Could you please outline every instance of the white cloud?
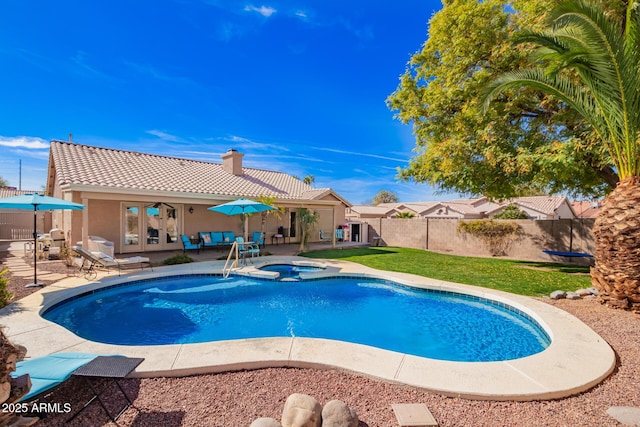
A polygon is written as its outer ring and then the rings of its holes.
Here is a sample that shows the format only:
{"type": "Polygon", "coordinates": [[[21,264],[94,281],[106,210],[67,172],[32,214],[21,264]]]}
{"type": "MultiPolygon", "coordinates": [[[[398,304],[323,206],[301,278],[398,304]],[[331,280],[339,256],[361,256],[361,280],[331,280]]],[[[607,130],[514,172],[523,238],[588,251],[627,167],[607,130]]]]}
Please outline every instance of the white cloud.
{"type": "Polygon", "coordinates": [[[186,141],[182,138],[178,136],[167,133],[163,131],[157,130],[147,130],[146,133],[157,137],[166,141],[175,142],[184,142],[186,141]]]}
{"type": "Polygon", "coordinates": [[[245,6],[244,10],[250,12],[256,12],[264,16],[265,17],[269,17],[275,13],[277,12],[277,10],[271,7],[266,6],[262,5],[263,6],[257,7],[252,5],[248,5],[246,6],[245,6]]]}
{"type": "Polygon", "coordinates": [[[396,158],[392,157],[379,155],[375,154],[351,151],[336,149],[321,147],[308,147],[316,150],[332,152],[336,153],[343,154],[368,157],[394,161],[406,162],[407,159],[396,158]]]}
{"type": "Polygon", "coordinates": [[[40,149],[49,149],[49,142],[41,138],[35,137],[28,137],[24,136],[14,137],[8,137],[0,136],[0,146],[3,146],[15,148],[40,149]]]}
{"type": "Polygon", "coordinates": [[[299,10],[295,12],[294,15],[304,21],[308,20],[308,15],[305,11],[299,10]]]}

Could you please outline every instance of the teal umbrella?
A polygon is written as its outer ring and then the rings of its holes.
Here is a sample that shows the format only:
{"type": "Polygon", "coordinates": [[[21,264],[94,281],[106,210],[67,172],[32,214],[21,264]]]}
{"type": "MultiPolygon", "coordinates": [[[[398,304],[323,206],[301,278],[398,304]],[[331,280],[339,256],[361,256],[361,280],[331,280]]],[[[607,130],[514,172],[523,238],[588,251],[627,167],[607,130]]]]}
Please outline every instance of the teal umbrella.
{"type": "Polygon", "coordinates": [[[28,287],[43,286],[43,284],[37,282],[37,227],[36,223],[37,215],[37,211],[69,209],[72,210],[80,210],[85,209],[83,205],[52,197],[39,194],[26,194],[22,195],[4,198],[0,199],[0,209],[34,210],[34,230],[33,234],[34,244],[34,279],[33,283],[24,286],[28,287]]]}
{"type": "Polygon", "coordinates": [[[207,208],[209,210],[229,215],[242,215],[242,225],[243,237],[244,235],[244,215],[251,213],[256,213],[271,210],[275,210],[276,208],[256,201],[244,198],[240,198],[234,201],[207,208]]]}

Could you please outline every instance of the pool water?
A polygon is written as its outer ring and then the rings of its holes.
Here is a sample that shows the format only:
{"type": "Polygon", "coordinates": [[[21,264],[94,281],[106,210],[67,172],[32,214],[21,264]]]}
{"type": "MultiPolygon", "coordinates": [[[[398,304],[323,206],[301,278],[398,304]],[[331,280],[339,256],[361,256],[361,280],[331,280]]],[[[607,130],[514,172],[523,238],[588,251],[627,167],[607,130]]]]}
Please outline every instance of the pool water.
{"type": "Polygon", "coordinates": [[[145,280],[96,292],[58,304],[45,312],[44,317],[89,340],[112,344],[133,345],[147,345],[193,343],[233,339],[293,336],[323,338],[352,342],[429,358],[457,361],[494,361],[520,358],[543,351],[550,343],[549,338],[539,325],[517,310],[479,298],[404,287],[387,281],[364,278],[330,278],[306,281],[276,281],[242,277],[198,276],[145,280]]]}
{"type": "Polygon", "coordinates": [[[302,265],[284,264],[270,264],[258,268],[261,270],[279,273],[279,279],[287,278],[300,279],[299,272],[312,272],[321,271],[325,269],[323,267],[315,266],[302,265]]]}

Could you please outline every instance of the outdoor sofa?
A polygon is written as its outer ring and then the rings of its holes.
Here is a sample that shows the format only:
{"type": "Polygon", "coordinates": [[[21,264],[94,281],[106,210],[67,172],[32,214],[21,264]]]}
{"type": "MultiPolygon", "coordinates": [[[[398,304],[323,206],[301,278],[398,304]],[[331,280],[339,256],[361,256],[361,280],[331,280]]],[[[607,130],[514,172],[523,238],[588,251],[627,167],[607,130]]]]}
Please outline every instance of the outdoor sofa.
{"type": "Polygon", "coordinates": [[[214,231],[210,232],[199,232],[199,237],[203,248],[214,248],[224,246],[231,246],[235,240],[235,234],[230,231],[214,231]]]}

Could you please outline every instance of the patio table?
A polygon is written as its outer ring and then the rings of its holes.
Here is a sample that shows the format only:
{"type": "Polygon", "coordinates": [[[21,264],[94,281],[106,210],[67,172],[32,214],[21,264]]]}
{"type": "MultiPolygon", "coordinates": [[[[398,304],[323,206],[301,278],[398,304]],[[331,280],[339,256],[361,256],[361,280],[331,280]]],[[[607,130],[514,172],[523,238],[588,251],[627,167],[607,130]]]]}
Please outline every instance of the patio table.
{"type": "Polygon", "coordinates": [[[96,398],[111,420],[115,423],[125,410],[130,407],[133,403],[119,384],[118,380],[127,377],[145,358],[131,358],[119,356],[98,356],[95,359],[73,372],[72,376],[83,377],[88,385],[94,396],[76,413],[67,421],[70,422],[86,409],[96,398]],[[124,396],[127,402],[125,406],[115,417],[111,415],[100,396],[104,392],[110,387],[106,386],[100,391],[96,390],[91,380],[92,376],[94,378],[107,378],[112,380],[120,391],[124,396]]]}

